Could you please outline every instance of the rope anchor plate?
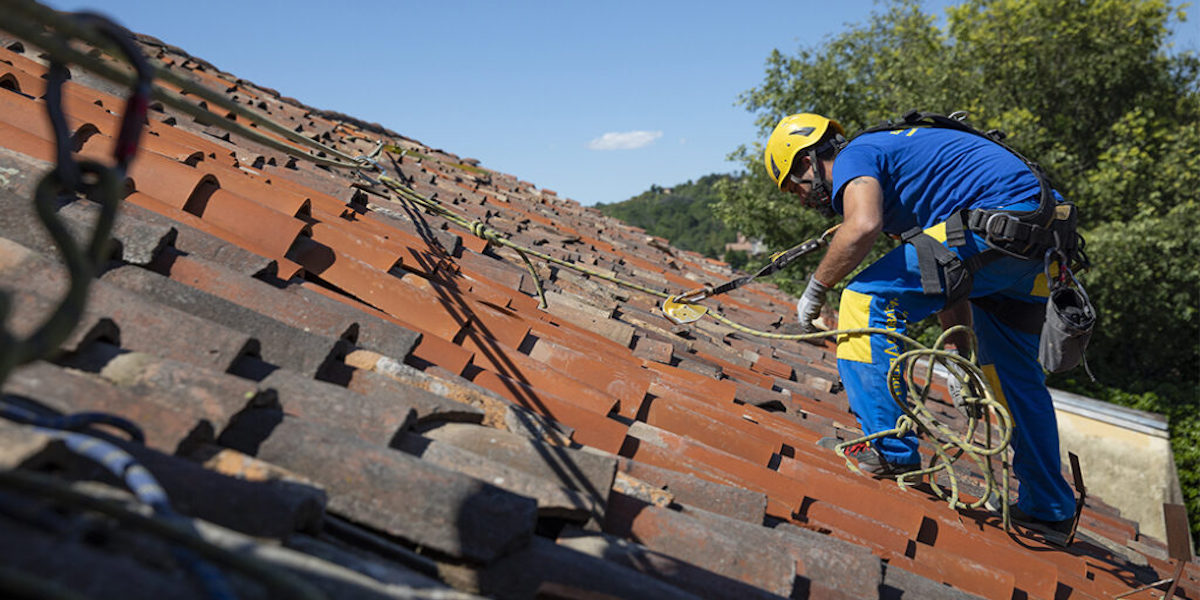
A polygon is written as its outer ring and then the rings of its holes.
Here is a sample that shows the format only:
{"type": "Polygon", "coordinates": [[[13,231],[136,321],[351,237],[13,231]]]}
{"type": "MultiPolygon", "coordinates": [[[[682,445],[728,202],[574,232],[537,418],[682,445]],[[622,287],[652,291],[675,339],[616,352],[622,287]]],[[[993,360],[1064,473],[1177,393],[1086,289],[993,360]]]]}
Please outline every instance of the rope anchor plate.
{"type": "Polygon", "coordinates": [[[708,308],[704,306],[680,301],[677,296],[670,296],[662,302],[662,310],[665,316],[674,323],[680,325],[688,324],[697,321],[707,313],[708,308]]]}

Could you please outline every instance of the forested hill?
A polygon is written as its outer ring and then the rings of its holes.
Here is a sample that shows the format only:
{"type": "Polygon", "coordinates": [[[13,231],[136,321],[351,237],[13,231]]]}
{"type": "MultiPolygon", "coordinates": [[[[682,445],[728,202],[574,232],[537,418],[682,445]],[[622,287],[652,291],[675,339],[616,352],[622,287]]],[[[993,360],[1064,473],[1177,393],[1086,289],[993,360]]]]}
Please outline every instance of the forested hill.
{"type": "Polygon", "coordinates": [[[611,204],[598,204],[594,207],[607,215],[644,229],[650,234],[668,239],[673,246],[697,252],[709,257],[718,258],[722,255],[726,243],[735,242],[736,232],[727,227],[713,215],[710,206],[718,200],[716,183],[732,176],[723,174],[709,174],[695,181],[689,181],[667,189],[654,184],[650,189],[628,200],[611,204]]]}

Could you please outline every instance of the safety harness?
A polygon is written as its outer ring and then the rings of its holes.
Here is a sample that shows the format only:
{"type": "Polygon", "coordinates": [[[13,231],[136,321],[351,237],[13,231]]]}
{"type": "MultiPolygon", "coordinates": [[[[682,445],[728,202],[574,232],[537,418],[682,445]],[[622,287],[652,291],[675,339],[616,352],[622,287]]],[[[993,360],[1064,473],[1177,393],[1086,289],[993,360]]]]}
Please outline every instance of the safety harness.
{"type": "Polygon", "coordinates": [[[1041,335],[1040,363],[1051,372],[1059,372],[1073,367],[1081,362],[1096,316],[1094,308],[1072,271],[1089,266],[1081,238],[1076,230],[1078,215],[1072,203],[1057,203],[1047,176],[1043,169],[1003,142],[1006,135],[998,130],[982,132],[965,122],[966,113],[959,111],[948,116],[912,110],[897,120],[864,130],[856,135],[921,127],[947,128],[978,135],[1000,146],[1021,160],[1036,177],[1040,187],[1038,208],[1025,211],[998,209],[963,209],[953,214],[945,223],[945,245],[919,226],[900,234],[901,242],[913,245],[916,250],[923,292],[927,294],[945,294],[947,307],[967,297],[972,287],[973,274],[998,259],[1008,256],[1024,260],[1042,260],[1045,266],[1050,296],[1044,311],[1040,305],[997,298],[975,298],[970,301],[1017,330],[1041,335]],[[965,244],[967,231],[984,237],[988,248],[965,260],[949,249],[965,244]],[[1051,263],[1058,263],[1057,273],[1051,273],[1051,263]]]}
{"type": "Polygon", "coordinates": [[[1076,229],[1077,215],[1073,204],[1056,202],[1048,178],[1042,168],[1002,141],[1007,136],[999,130],[980,131],[965,122],[966,113],[958,112],[949,116],[912,110],[904,114],[900,119],[864,130],[854,137],[869,133],[924,127],[947,128],[978,135],[1000,146],[1021,160],[1036,177],[1040,188],[1038,208],[1026,211],[999,209],[964,209],[955,213],[945,222],[946,246],[918,226],[899,235],[902,242],[912,244],[917,251],[923,289],[926,294],[946,294],[948,305],[969,294],[972,274],[997,259],[1007,256],[1028,260],[1045,260],[1048,251],[1055,251],[1055,258],[1064,257],[1074,266],[1080,257],[1080,244],[1076,229]],[[989,248],[963,261],[948,248],[965,244],[967,232],[977,233],[985,239],[989,248]],[[939,272],[946,281],[943,285],[939,272]]]}

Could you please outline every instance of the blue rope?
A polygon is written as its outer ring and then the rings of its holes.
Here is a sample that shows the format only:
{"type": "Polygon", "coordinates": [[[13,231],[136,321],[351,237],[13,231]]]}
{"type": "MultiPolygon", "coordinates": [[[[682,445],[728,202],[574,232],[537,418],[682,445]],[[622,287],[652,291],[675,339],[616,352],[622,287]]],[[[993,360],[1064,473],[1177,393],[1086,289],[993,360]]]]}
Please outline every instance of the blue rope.
{"type": "MultiPolygon", "coordinates": [[[[190,528],[190,522],[171,507],[167,493],[150,472],[128,453],[111,443],[83,434],[39,427],[34,427],[36,431],[62,440],[68,449],[103,466],[121,480],[140,502],[152,508],[156,516],[190,528]]],[[[223,573],[207,562],[202,560],[191,551],[180,547],[171,547],[172,554],[201,584],[210,597],[216,600],[238,600],[223,573]]]]}
{"type": "MultiPolygon", "coordinates": [[[[128,433],[133,440],[140,443],[144,442],[144,434],[135,424],[119,416],[104,413],[88,412],[56,417],[41,416],[29,410],[6,403],[0,405],[0,416],[22,424],[31,425],[35,431],[61,440],[70,452],[96,462],[122,481],[138,501],[150,507],[157,517],[191,528],[190,522],[174,510],[165,491],[151,473],[131,455],[113,444],[91,436],[67,430],[80,428],[99,423],[111,425],[128,433]]],[[[187,549],[175,546],[170,550],[181,565],[199,581],[211,599],[218,600],[238,600],[222,572],[187,549]]]]}
{"type": "Polygon", "coordinates": [[[129,434],[130,440],[140,444],[145,444],[145,436],[141,429],[133,422],[120,416],[97,412],[82,412],[69,415],[55,416],[40,415],[30,410],[11,404],[0,404],[0,417],[23,424],[58,430],[78,431],[93,425],[101,424],[110,426],[129,434]]]}

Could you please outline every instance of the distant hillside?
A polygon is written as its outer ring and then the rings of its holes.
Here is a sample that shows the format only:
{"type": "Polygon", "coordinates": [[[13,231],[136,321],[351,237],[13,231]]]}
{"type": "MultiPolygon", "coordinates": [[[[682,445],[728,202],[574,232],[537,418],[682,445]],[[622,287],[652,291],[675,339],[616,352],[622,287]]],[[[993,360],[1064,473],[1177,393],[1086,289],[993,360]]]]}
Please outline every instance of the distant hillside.
{"type": "Polygon", "coordinates": [[[710,206],[718,200],[715,187],[717,182],[732,176],[723,174],[709,174],[694,182],[690,181],[667,189],[654,184],[650,189],[628,200],[611,204],[596,204],[596,208],[604,214],[644,229],[650,234],[668,239],[673,246],[694,251],[713,258],[719,258],[723,253],[725,244],[736,241],[736,232],[730,230],[713,216],[710,206]]]}

